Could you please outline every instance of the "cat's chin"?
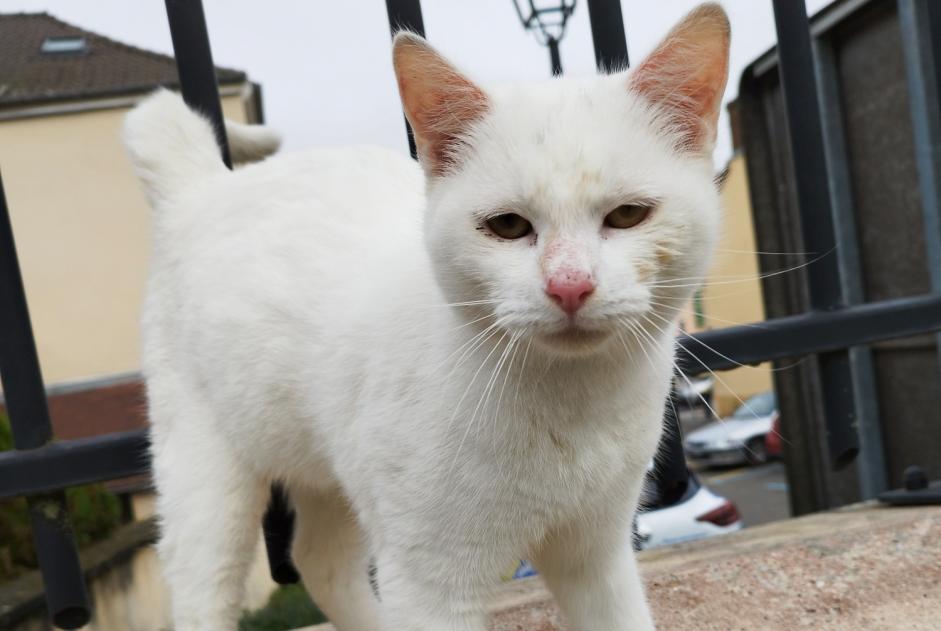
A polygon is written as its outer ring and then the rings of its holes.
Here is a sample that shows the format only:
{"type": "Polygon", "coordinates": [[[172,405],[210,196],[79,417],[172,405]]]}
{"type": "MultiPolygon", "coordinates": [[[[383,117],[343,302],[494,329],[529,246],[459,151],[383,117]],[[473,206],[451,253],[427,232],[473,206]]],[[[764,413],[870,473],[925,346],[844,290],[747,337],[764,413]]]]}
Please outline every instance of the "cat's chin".
{"type": "Polygon", "coordinates": [[[539,335],[537,339],[544,348],[560,355],[573,356],[585,356],[600,352],[613,335],[610,330],[590,329],[576,326],[572,326],[563,329],[539,335]]]}

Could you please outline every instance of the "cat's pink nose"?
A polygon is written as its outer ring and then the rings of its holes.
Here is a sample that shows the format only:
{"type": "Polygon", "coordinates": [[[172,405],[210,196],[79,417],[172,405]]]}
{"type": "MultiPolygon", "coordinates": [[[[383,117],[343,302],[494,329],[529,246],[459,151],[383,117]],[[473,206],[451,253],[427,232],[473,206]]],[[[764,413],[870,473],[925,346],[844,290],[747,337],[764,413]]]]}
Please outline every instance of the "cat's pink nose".
{"type": "Polygon", "coordinates": [[[589,276],[582,274],[564,274],[559,276],[550,278],[547,283],[546,292],[568,315],[572,316],[582,307],[587,299],[594,292],[596,285],[589,276]]]}

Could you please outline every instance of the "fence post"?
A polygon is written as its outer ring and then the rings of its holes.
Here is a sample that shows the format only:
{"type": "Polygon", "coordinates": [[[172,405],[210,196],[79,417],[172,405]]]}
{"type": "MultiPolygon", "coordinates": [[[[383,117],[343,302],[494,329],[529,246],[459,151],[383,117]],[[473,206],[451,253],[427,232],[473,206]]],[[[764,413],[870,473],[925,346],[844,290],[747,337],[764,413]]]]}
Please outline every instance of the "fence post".
{"type": "MultiPolygon", "coordinates": [[[[838,260],[833,252],[836,239],[829,192],[827,164],[811,42],[810,27],[805,4],[802,0],[773,0],[778,46],[779,65],[795,178],[795,189],[805,249],[819,258],[807,274],[811,310],[819,311],[837,310],[845,307],[838,260]]],[[[853,389],[848,351],[843,350],[818,354],[829,461],[834,470],[841,469],[853,462],[859,450],[853,389]]]]}
{"type": "MultiPolygon", "coordinates": [[[[15,450],[39,449],[52,439],[52,431],[38,357],[29,316],[25,293],[16,253],[13,231],[2,183],[0,178],[0,305],[0,372],[15,450]]],[[[63,491],[27,497],[36,551],[45,588],[46,602],[54,624],[65,629],[75,629],[85,625],[90,617],[89,599],[80,564],[63,491]]]]}
{"type": "Polygon", "coordinates": [[[620,69],[626,69],[629,65],[629,58],[620,0],[588,0],[588,9],[597,69],[602,72],[608,72],[620,69]]]}
{"type": "MultiPolygon", "coordinates": [[[[846,137],[836,53],[831,39],[817,38],[813,43],[814,47],[824,143],[827,155],[832,213],[835,225],[837,250],[835,254],[840,268],[843,293],[847,306],[864,304],[866,300],[855,207],[846,137]]],[[[872,499],[888,488],[884,443],[880,421],[880,403],[876,383],[875,365],[872,347],[860,345],[848,348],[851,378],[854,386],[856,420],[860,450],[857,465],[861,500],[872,499]]],[[[789,437],[793,438],[796,432],[790,432],[789,437]]]]}
{"type": "MultiPolygon", "coordinates": [[[[386,0],[387,14],[391,32],[393,36],[400,30],[408,30],[424,37],[425,33],[422,13],[420,4],[420,0],[386,0]]],[[[413,132],[407,119],[405,119],[405,124],[410,153],[413,159],[417,159],[417,150],[413,132]]]]}
{"type": "MultiPolygon", "coordinates": [[[[206,23],[201,0],[165,0],[166,7],[182,94],[187,105],[207,116],[213,127],[224,163],[231,169],[231,161],[206,23]]],[[[300,577],[290,558],[290,544],[293,536],[295,516],[289,505],[283,487],[276,483],[271,486],[271,499],[263,521],[263,527],[271,577],[280,584],[298,583],[300,577]]]]}

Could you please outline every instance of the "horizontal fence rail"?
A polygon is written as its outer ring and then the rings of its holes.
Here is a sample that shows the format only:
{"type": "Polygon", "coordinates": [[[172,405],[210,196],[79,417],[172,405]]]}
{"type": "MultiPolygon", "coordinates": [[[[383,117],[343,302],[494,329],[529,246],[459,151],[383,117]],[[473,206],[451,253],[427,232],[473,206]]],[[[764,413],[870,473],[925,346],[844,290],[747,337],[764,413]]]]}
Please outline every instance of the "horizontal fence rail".
{"type": "MultiPolygon", "coordinates": [[[[802,357],[863,344],[869,344],[941,331],[941,294],[864,304],[836,311],[804,314],[684,336],[678,339],[678,358],[686,374],[693,375],[713,370],[728,370],[743,365],[754,365],[768,361],[802,357]]],[[[146,457],[148,441],[146,429],[90,438],[55,442],[40,448],[23,452],[13,451],[0,453],[0,498],[51,491],[81,484],[105,481],[149,472],[149,462],[146,457]]]]}
{"type": "Polygon", "coordinates": [[[696,374],[712,370],[727,370],[743,365],[755,365],[763,362],[831,352],[856,346],[941,331],[941,294],[863,304],[834,311],[808,313],[758,322],[750,325],[725,328],[679,338],[679,344],[683,351],[677,359],[684,361],[684,373],[696,374]],[[697,360],[683,360],[684,354],[697,356],[697,360]]]}

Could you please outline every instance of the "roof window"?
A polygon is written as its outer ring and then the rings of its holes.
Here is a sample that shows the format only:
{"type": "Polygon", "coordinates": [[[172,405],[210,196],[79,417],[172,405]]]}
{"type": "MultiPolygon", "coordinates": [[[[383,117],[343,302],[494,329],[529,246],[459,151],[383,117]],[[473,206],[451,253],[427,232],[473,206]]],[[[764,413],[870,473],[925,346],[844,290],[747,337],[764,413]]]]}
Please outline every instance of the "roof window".
{"type": "Polygon", "coordinates": [[[87,41],[85,37],[81,36],[66,36],[64,37],[48,37],[43,40],[40,50],[42,54],[54,55],[83,53],[87,51],[87,41]]]}

